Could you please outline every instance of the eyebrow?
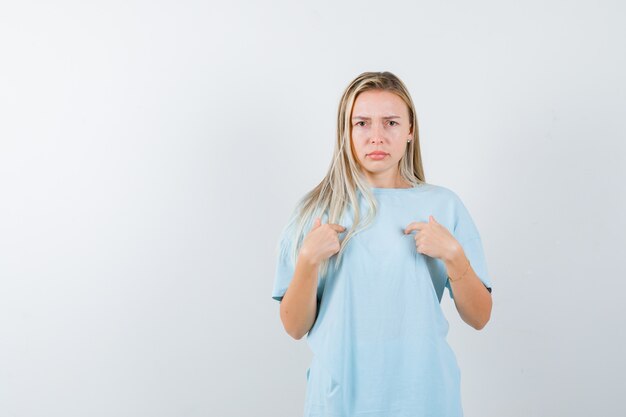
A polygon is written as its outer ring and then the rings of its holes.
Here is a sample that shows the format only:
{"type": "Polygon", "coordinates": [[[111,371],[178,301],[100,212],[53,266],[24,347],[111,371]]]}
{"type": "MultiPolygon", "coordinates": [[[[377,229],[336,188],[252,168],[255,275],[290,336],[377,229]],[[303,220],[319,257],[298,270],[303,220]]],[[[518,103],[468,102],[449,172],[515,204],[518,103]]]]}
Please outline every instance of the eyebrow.
{"type": "MultiPolygon", "coordinates": [[[[352,120],[371,120],[371,118],[362,116],[356,116],[352,117],[352,120]]],[[[383,117],[383,119],[395,119],[400,118],[400,116],[392,115],[388,116],[383,117]]]]}

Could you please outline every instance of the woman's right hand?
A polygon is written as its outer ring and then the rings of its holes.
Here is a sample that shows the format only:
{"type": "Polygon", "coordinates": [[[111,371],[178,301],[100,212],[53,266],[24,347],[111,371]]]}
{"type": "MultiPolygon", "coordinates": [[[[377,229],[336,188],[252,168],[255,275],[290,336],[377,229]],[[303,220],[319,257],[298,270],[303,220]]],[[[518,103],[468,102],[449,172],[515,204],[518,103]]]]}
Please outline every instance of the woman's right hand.
{"type": "Polygon", "coordinates": [[[303,256],[311,263],[319,265],[321,262],[340,251],[340,244],[338,234],[347,230],[344,226],[329,223],[325,224],[321,224],[321,217],[316,217],[312,228],[306,236],[300,249],[299,256],[303,256]]]}

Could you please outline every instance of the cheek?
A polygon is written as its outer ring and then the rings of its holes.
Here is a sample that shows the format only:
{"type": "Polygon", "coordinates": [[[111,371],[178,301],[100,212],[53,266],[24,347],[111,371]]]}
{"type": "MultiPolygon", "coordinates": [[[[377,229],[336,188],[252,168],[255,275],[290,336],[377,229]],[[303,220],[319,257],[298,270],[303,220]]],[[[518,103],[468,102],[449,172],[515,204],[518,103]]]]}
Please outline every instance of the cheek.
{"type": "Polygon", "coordinates": [[[351,134],[351,135],[353,142],[358,143],[362,142],[364,134],[358,130],[353,130],[351,134]]]}
{"type": "Polygon", "coordinates": [[[367,144],[365,139],[362,137],[364,136],[357,133],[353,133],[351,137],[352,139],[352,145],[356,151],[359,151],[364,150],[367,144]]]}
{"type": "Polygon", "coordinates": [[[363,146],[359,143],[358,139],[353,136],[350,142],[350,148],[352,151],[352,155],[357,159],[361,159],[360,155],[362,151],[363,146]]]}
{"type": "Polygon", "coordinates": [[[401,155],[406,149],[407,145],[409,145],[410,144],[406,141],[409,139],[403,138],[405,139],[400,138],[394,145],[395,148],[397,152],[399,152],[401,155]]]}

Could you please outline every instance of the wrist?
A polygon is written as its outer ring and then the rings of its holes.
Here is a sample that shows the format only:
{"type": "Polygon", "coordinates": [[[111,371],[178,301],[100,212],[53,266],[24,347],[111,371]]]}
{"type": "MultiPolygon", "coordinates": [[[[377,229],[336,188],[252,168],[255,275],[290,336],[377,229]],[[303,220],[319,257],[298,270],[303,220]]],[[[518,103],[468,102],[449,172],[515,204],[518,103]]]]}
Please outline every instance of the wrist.
{"type": "Polygon", "coordinates": [[[302,262],[303,263],[308,267],[315,267],[319,266],[319,261],[312,256],[305,250],[301,250],[298,257],[298,262],[302,262]]]}
{"type": "Polygon", "coordinates": [[[446,258],[445,263],[446,271],[450,281],[454,282],[459,280],[464,277],[467,273],[470,267],[470,263],[463,250],[460,244],[457,249],[446,258]]]}
{"type": "Polygon", "coordinates": [[[463,249],[461,245],[457,242],[442,256],[442,261],[447,265],[458,265],[464,263],[465,254],[463,249]]]}

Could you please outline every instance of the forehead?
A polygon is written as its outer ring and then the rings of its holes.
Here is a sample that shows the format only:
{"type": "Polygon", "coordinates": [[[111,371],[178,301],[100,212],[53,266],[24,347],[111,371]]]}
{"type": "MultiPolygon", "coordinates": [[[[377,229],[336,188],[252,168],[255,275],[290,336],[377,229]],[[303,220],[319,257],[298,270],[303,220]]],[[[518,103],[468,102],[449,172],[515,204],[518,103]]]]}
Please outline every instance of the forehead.
{"type": "Polygon", "coordinates": [[[378,90],[371,90],[360,93],[356,99],[352,111],[352,117],[383,117],[389,115],[397,115],[403,117],[408,117],[408,108],[404,101],[396,94],[390,91],[378,90]]]}

